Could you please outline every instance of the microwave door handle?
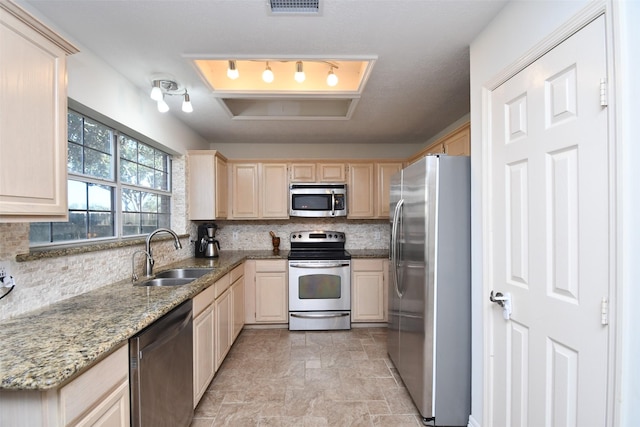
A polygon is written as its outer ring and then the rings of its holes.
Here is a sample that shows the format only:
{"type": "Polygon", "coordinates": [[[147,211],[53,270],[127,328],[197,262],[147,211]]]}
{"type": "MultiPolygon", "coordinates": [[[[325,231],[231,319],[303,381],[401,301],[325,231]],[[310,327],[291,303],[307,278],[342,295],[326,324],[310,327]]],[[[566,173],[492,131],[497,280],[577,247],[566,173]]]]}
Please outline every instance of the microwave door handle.
{"type": "Polygon", "coordinates": [[[332,197],[331,204],[331,216],[335,216],[335,190],[332,190],[331,193],[332,197]]]}

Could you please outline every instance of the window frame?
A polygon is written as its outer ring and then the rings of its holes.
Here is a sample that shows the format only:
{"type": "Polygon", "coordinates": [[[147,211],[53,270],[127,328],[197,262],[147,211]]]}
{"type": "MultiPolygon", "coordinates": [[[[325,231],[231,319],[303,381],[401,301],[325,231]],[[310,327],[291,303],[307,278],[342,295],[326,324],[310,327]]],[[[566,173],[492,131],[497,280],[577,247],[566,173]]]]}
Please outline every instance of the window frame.
{"type": "MultiPolygon", "coordinates": [[[[131,190],[154,194],[168,198],[167,215],[169,225],[173,220],[172,212],[173,204],[173,154],[159,144],[146,138],[142,138],[135,132],[118,123],[69,100],[67,114],[72,113],[111,129],[111,144],[113,148],[112,159],[112,172],[113,180],[69,171],[67,165],[67,184],[72,180],[90,184],[106,186],[113,188],[112,212],[114,236],[47,242],[33,242],[29,238],[29,248],[34,249],[45,249],[57,247],[82,246],[87,246],[138,239],[149,234],[145,232],[135,234],[125,235],[124,230],[123,189],[131,190]],[[166,190],[126,183],[122,181],[120,166],[121,160],[120,136],[144,145],[167,156],[166,190]]],[[[50,239],[53,238],[53,226],[59,222],[48,222],[50,229],[50,239]]],[[[70,142],[67,131],[67,151],[70,142]]],[[[161,214],[156,210],[156,219],[161,214]]],[[[138,215],[144,215],[145,211],[140,211],[138,215]]],[[[85,212],[91,212],[88,205],[85,212]]],[[[137,165],[146,166],[142,163],[136,162],[137,165]]],[[[68,212],[73,211],[67,207],[68,212]]],[[[70,143],[77,144],[74,140],[70,143]]]]}

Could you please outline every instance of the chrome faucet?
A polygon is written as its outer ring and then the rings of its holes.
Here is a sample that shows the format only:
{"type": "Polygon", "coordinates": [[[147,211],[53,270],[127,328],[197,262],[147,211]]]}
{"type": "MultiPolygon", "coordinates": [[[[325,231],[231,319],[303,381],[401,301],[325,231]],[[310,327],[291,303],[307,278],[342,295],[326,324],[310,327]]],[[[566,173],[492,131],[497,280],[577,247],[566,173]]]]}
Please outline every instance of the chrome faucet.
{"type": "Polygon", "coordinates": [[[152,239],[155,235],[159,233],[164,232],[171,234],[174,238],[174,244],[176,251],[182,248],[178,235],[172,230],[167,228],[159,228],[149,233],[146,239],[146,245],[145,247],[147,255],[145,274],[148,277],[153,275],[153,267],[154,263],[155,263],[150,245],[152,239]]]}
{"type": "Polygon", "coordinates": [[[139,253],[143,253],[146,255],[147,261],[148,263],[150,259],[153,264],[153,260],[148,252],[143,250],[138,250],[133,252],[132,257],[132,273],[131,280],[132,278],[132,283],[135,283],[139,278],[135,270],[135,255],[139,253]]]}

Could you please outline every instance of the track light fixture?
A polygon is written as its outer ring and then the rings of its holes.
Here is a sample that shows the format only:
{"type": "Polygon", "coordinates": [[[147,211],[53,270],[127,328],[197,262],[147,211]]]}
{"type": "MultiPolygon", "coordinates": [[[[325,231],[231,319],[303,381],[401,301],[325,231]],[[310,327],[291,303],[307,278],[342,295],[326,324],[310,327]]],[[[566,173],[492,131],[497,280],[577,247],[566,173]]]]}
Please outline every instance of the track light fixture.
{"type": "Polygon", "coordinates": [[[300,83],[304,82],[305,78],[306,78],[305,74],[303,70],[303,66],[302,61],[297,61],[296,64],[296,71],[294,75],[294,78],[296,82],[300,83]]]}
{"type": "Polygon", "coordinates": [[[190,101],[190,97],[188,93],[185,88],[184,100],[183,98],[182,108],[182,112],[189,113],[193,112],[193,107],[190,101]]]}
{"type": "Polygon", "coordinates": [[[164,101],[164,96],[158,101],[157,102],[157,107],[159,112],[164,113],[168,112],[169,111],[169,107],[165,100],[164,101]]]}
{"type": "MultiPolygon", "coordinates": [[[[339,67],[338,63],[325,60],[308,60],[308,62],[319,64],[326,64],[331,68],[325,78],[326,84],[331,87],[335,87],[339,81],[338,77],[335,72],[339,67]]],[[[240,63],[245,62],[244,66],[247,66],[246,62],[265,62],[265,67],[261,74],[262,80],[266,83],[272,83],[275,77],[274,73],[270,66],[270,62],[257,59],[240,60],[240,63]]],[[[294,80],[299,83],[307,81],[302,60],[291,60],[283,59],[276,62],[288,63],[295,62],[295,67],[294,80]]],[[[238,70],[238,60],[225,60],[228,64],[226,74],[229,79],[235,80],[240,77],[238,70]]],[[[322,75],[318,73],[319,68],[316,66],[311,66],[311,72],[312,74],[310,80],[314,86],[323,79],[322,75]]],[[[242,75],[247,79],[246,73],[242,75]]],[[[246,67],[251,70],[251,65],[246,67]]],[[[252,77],[248,77],[250,82],[252,77]]]]}
{"type": "Polygon", "coordinates": [[[190,97],[186,89],[181,89],[176,81],[167,79],[154,79],[152,82],[152,88],[150,98],[157,102],[157,107],[159,112],[164,113],[169,111],[169,106],[165,100],[165,96],[183,96],[182,112],[189,113],[193,111],[193,107],[190,100],[190,97]]]}
{"type": "Polygon", "coordinates": [[[269,83],[273,82],[274,78],[274,74],[269,66],[269,62],[267,60],[266,65],[266,67],[262,74],[262,78],[264,82],[269,83]]]}
{"type": "Polygon", "coordinates": [[[229,60],[228,63],[227,75],[230,79],[234,80],[238,78],[239,76],[239,72],[236,67],[236,61],[234,60],[229,60]]]}
{"type": "Polygon", "coordinates": [[[162,100],[163,96],[163,92],[160,86],[160,80],[154,80],[153,82],[153,86],[150,95],[151,99],[155,101],[158,101],[162,100]]]}
{"type": "Polygon", "coordinates": [[[336,74],[334,72],[334,67],[332,64],[326,80],[327,84],[327,85],[332,87],[336,86],[338,82],[338,78],[336,74]]]}

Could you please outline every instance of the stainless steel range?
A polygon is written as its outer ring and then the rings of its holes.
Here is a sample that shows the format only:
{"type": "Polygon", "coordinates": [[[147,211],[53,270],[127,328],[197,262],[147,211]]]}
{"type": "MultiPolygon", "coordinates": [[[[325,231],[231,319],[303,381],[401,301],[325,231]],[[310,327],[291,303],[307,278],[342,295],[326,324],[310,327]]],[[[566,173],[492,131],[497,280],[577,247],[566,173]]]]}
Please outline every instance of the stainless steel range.
{"type": "Polygon", "coordinates": [[[289,330],[338,330],[351,328],[351,255],[345,249],[345,233],[330,231],[298,231],[290,234],[291,249],[289,255],[289,330]]]}

